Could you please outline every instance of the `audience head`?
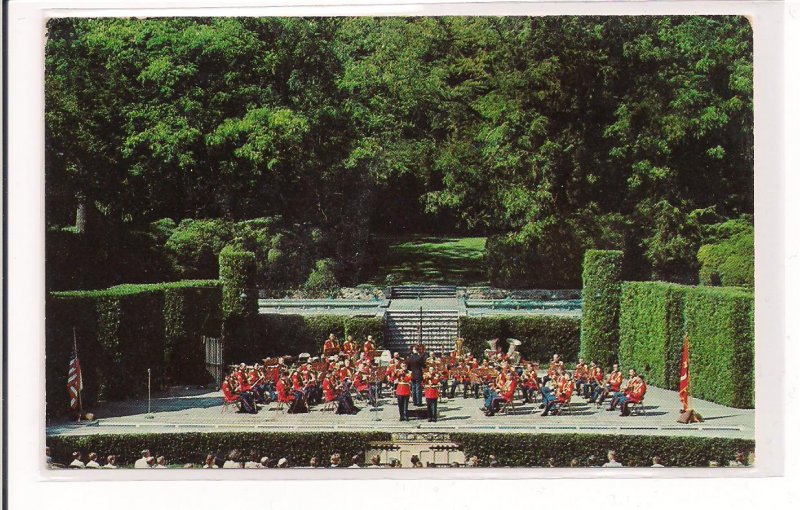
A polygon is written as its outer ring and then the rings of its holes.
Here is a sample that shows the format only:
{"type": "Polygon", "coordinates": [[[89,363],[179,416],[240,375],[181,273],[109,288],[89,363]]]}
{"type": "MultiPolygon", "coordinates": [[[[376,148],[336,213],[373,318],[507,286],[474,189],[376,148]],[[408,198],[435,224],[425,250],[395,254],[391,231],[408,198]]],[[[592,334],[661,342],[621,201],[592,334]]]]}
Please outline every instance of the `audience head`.
{"type": "Polygon", "coordinates": [[[380,465],[380,456],[376,454],[371,457],[370,461],[372,465],[376,466],[380,465]]]}
{"type": "Polygon", "coordinates": [[[612,462],[616,461],[616,454],[615,450],[609,450],[607,454],[607,457],[610,462],[612,462]]]}
{"type": "Polygon", "coordinates": [[[80,460],[82,455],[81,456],[81,452],[77,451],[74,451],[72,454],[73,459],[78,460],[80,460]]]}
{"type": "Polygon", "coordinates": [[[282,458],[278,460],[277,467],[279,468],[288,468],[288,461],[286,458],[282,458]]]}

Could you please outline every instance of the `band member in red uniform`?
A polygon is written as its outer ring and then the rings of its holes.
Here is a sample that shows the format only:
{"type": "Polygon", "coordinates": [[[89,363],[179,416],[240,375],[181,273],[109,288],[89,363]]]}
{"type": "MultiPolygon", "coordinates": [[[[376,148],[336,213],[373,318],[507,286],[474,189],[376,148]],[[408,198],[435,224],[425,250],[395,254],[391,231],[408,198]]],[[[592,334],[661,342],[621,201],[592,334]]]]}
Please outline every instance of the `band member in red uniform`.
{"type": "Polygon", "coordinates": [[[409,398],[411,394],[411,377],[404,364],[396,372],[395,383],[396,381],[396,393],[400,417],[400,421],[409,421],[408,412],[409,398]]]}
{"type": "Polygon", "coordinates": [[[323,349],[323,357],[334,356],[340,352],[340,348],[335,336],[332,332],[326,341],[325,341],[323,349]]]}
{"type": "Polygon", "coordinates": [[[348,335],[346,341],[343,343],[342,348],[343,353],[349,358],[353,358],[356,355],[357,349],[356,345],[353,339],[352,335],[348,335]]]}
{"type": "Polygon", "coordinates": [[[372,361],[373,357],[373,351],[377,350],[373,339],[372,335],[368,335],[367,339],[364,344],[363,349],[364,354],[366,358],[372,361]]]}
{"type": "Polygon", "coordinates": [[[426,400],[428,416],[428,422],[437,422],[438,402],[439,394],[440,376],[436,372],[434,367],[432,366],[425,375],[423,383],[424,385],[424,396],[426,400]]]}
{"type": "Polygon", "coordinates": [[[614,364],[611,372],[608,374],[606,384],[598,386],[589,402],[597,402],[601,405],[609,394],[613,394],[619,391],[623,380],[623,376],[617,364],[614,364]]]}
{"type": "Polygon", "coordinates": [[[492,416],[499,410],[500,406],[503,402],[509,402],[513,400],[518,382],[518,377],[510,377],[502,388],[502,392],[497,397],[492,399],[488,407],[486,414],[488,416],[492,416]]]}
{"type": "Polygon", "coordinates": [[[644,380],[644,376],[640,375],[634,379],[634,382],[628,393],[619,399],[618,403],[621,408],[621,412],[620,416],[630,416],[630,404],[637,404],[641,402],[646,392],[647,387],[644,380]]]}
{"type": "Polygon", "coordinates": [[[598,387],[602,385],[604,379],[603,370],[593,360],[590,364],[588,375],[589,375],[588,385],[584,386],[584,397],[591,400],[591,399],[598,387]]]}

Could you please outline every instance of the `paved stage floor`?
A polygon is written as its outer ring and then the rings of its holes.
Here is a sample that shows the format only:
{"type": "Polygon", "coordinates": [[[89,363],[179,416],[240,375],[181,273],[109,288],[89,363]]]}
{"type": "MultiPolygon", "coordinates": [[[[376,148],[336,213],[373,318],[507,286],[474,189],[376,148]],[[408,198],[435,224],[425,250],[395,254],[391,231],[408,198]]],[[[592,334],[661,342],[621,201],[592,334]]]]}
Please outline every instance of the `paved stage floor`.
{"type": "Polygon", "coordinates": [[[66,422],[48,423],[47,435],[81,435],[94,434],[239,431],[362,431],[377,430],[390,432],[419,431],[463,432],[590,433],[720,437],[754,439],[754,410],[731,408],[692,398],[692,407],[706,419],[703,423],[683,425],[676,422],[679,406],[678,393],[650,386],[645,400],[646,414],[642,416],[619,417],[619,411],[611,412],[588,403],[581,397],[573,398],[572,412],[565,415],[541,417],[539,404],[517,405],[515,414],[487,417],[480,410],[482,399],[465,399],[459,396],[451,400],[439,400],[439,422],[433,423],[423,420],[400,422],[397,406],[392,399],[384,398],[377,409],[372,409],[363,402],[357,402],[360,412],[355,415],[341,415],[320,411],[321,406],[316,406],[307,414],[289,414],[274,409],[275,404],[264,407],[255,415],[222,412],[221,392],[201,389],[173,388],[154,397],[151,403],[151,414],[148,418],[147,399],[138,399],[101,405],[87,410],[95,414],[95,421],[78,424],[66,422]]]}

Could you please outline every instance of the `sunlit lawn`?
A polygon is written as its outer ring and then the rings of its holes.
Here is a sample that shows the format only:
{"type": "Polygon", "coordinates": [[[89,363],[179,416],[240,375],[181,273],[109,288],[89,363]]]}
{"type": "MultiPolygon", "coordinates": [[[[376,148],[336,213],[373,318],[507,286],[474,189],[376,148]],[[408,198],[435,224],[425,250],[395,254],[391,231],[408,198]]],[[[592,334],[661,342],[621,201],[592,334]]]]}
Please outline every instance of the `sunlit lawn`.
{"type": "Polygon", "coordinates": [[[487,285],[483,260],[483,255],[486,241],[486,237],[460,237],[403,236],[377,239],[379,243],[384,243],[386,247],[386,255],[379,260],[378,270],[370,282],[376,284],[385,284],[387,275],[393,275],[394,283],[430,283],[460,285],[487,285]]]}

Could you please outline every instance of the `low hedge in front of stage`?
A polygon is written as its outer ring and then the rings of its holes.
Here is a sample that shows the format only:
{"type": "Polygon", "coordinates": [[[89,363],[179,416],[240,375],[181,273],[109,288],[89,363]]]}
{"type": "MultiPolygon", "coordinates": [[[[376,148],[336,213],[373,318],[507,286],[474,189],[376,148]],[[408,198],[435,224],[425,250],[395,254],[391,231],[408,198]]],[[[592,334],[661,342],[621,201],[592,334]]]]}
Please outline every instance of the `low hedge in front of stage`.
{"type": "Polygon", "coordinates": [[[580,319],[576,317],[543,315],[521,316],[505,315],[503,316],[490,316],[464,317],[460,318],[459,327],[461,337],[465,339],[464,348],[480,357],[487,347],[486,341],[496,338],[504,339],[513,338],[520,340],[523,344],[518,348],[524,359],[539,361],[545,363],[554,353],[558,353],[565,361],[576,361],[580,344],[580,319]]]}
{"type": "Polygon", "coordinates": [[[690,364],[690,395],[695,397],[738,408],[754,408],[754,295],[751,291],[735,288],[705,287],[693,287],[688,290],[684,307],[685,327],[689,340],[690,364]]]}
{"type": "Polygon", "coordinates": [[[693,467],[708,467],[710,461],[716,461],[725,467],[733,459],[737,451],[748,452],[754,450],[754,441],[745,439],[624,435],[582,434],[543,434],[507,433],[498,434],[482,433],[459,433],[449,435],[452,441],[463,446],[466,457],[477,456],[483,466],[488,465],[490,455],[494,455],[501,466],[522,467],[547,467],[549,458],[553,458],[557,467],[569,467],[572,459],[577,459],[581,466],[587,466],[587,459],[593,455],[600,466],[606,461],[608,450],[615,450],[618,455],[618,460],[626,466],[651,466],[653,456],[660,456],[664,466],[693,467]]]}
{"type": "Polygon", "coordinates": [[[361,347],[368,334],[372,335],[378,349],[384,346],[384,324],[382,319],[377,317],[354,317],[338,315],[258,314],[259,331],[252,337],[253,344],[248,352],[253,354],[253,359],[242,359],[242,361],[252,362],[263,356],[275,356],[293,353],[309,352],[313,356],[321,353],[324,342],[332,332],[341,341],[350,333],[361,347]]]}
{"type": "Polygon", "coordinates": [[[391,440],[391,434],[386,432],[229,432],[193,433],[169,433],[89,435],[85,436],[51,436],[46,439],[54,461],[67,465],[72,461],[72,451],[81,451],[85,459],[90,452],[96,452],[103,460],[107,455],[116,454],[119,465],[131,465],[139,458],[142,449],[149,449],[152,455],[164,455],[170,464],[180,464],[189,463],[202,464],[208,453],[219,453],[225,458],[232,449],[237,449],[247,456],[252,449],[258,452],[259,457],[268,456],[274,462],[283,457],[288,460],[290,466],[306,466],[312,456],[316,456],[320,466],[326,466],[332,453],[340,453],[345,466],[354,455],[363,455],[371,442],[379,441],[386,442],[391,440]]]}
{"type": "Polygon", "coordinates": [[[73,345],[73,328],[75,328],[84,384],[82,399],[86,412],[100,398],[114,400],[145,393],[147,386],[147,368],[151,369],[153,387],[158,388],[168,383],[205,383],[204,355],[199,336],[220,336],[220,319],[221,287],[217,280],[199,280],[151,284],[121,285],[102,290],[58,292],[49,294],[46,303],[46,395],[48,417],[67,412],[66,376],[73,345]]]}
{"type": "MultiPolygon", "coordinates": [[[[247,455],[252,450],[275,461],[284,456],[291,466],[304,466],[315,455],[324,466],[332,453],[340,453],[345,463],[354,455],[362,455],[372,442],[391,442],[391,434],[386,432],[214,432],[210,433],[178,433],[69,436],[52,436],[47,438],[55,463],[69,464],[73,451],[81,451],[86,459],[88,452],[95,452],[102,458],[114,453],[120,465],[131,465],[140,455],[140,450],[149,449],[153,455],[164,455],[170,464],[202,463],[208,453],[220,453],[224,456],[234,448],[247,455]]],[[[665,466],[694,467],[707,467],[711,460],[726,466],[738,451],[747,452],[754,450],[754,441],[741,439],[588,434],[452,433],[449,440],[462,446],[466,457],[477,456],[483,466],[488,466],[490,454],[495,456],[500,466],[521,467],[544,467],[552,457],[558,467],[568,467],[573,458],[585,467],[589,456],[594,456],[599,464],[605,463],[608,450],[614,449],[625,466],[650,466],[654,456],[659,456],[665,466]]]]}
{"type": "Polygon", "coordinates": [[[621,290],[619,363],[624,369],[633,368],[644,375],[648,383],[658,387],[674,390],[678,388],[684,332],[684,300],[688,287],[664,282],[624,282],[621,290]]]}

